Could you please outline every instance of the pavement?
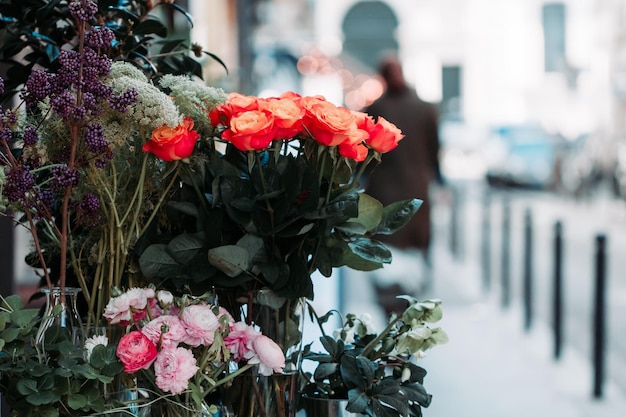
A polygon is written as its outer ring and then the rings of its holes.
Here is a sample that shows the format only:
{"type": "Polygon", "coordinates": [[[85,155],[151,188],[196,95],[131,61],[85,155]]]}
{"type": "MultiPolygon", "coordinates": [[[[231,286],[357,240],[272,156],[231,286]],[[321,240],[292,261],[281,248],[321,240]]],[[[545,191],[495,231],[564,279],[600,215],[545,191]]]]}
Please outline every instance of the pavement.
{"type": "MultiPolygon", "coordinates": [[[[431,349],[420,363],[428,372],[424,386],[433,396],[431,406],[423,410],[424,417],[626,417],[626,393],[605,377],[602,384],[602,394],[600,398],[593,397],[593,370],[591,358],[584,356],[571,346],[564,345],[559,361],[553,358],[553,340],[548,323],[535,319],[530,329],[524,330],[521,306],[513,302],[506,309],[501,306],[496,287],[489,292],[483,290],[479,256],[467,255],[460,259],[452,254],[445,239],[440,236],[435,241],[432,254],[431,285],[416,296],[421,299],[436,298],[443,300],[444,317],[439,324],[449,335],[449,343],[431,349]]],[[[383,327],[386,316],[379,302],[371,279],[361,273],[343,270],[339,278],[341,282],[339,294],[317,288],[316,294],[324,293],[323,297],[316,296],[316,304],[323,306],[339,305],[342,312],[371,313],[378,329],[383,327]]]]}
{"type": "Polygon", "coordinates": [[[425,387],[434,396],[431,406],[424,410],[424,417],[614,417],[626,415],[626,394],[611,380],[603,379],[601,398],[593,397],[593,361],[566,344],[558,361],[553,358],[553,339],[548,324],[536,320],[528,331],[524,330],[522,309],[514,304],[503,310],[496,295],[482,292],[479,268],[472,262],[459,262],[444,248],[438,247],[434,267],[434,286],[429,290],[430,296],[443,299],[444,317],[440,323],[449,335],[450,343],[433,348],[422,361],[421,365],[429,372],[425,380],[425,387]]]}

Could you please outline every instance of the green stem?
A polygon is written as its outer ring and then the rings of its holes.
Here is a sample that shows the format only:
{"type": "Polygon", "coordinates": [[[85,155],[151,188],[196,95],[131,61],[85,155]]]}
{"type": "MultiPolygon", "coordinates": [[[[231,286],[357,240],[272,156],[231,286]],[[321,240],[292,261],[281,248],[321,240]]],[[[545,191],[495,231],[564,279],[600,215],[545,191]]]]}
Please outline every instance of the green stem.
{"type": "Polygon", "coordinates": [[[360,164],[358,169],[356,173],[352,176],[349,183],[350,189],[356,188],[358,185],[358,181],[363,174],[366,169],[374,158],[376,154],[376,151],[370,150],[367,157],[365,161],[360,164]]]}
{"type": "Polygon", "coordinates": [[[363,351],[361,355],[367,357],[373,350],[380,341],[392,330],[395,325],[400,319],[400,317],[396,317],[392,320],[391,320],[384,330],[378,334],[378,336],[367,344],[363,351]]]}
{"type": "MultiPolygon", "coordinates": [[[[261,181],[262,191],[263,189],[263,194],[267,194],[267,189],[266,182],[263,169],[260,158],[260,153],[253,151],[249,152],[255,152],[254,155],[256,160],[256,164],[258,168],[261,181]]],[[[268,199],[265,199],[266,208],[270,217],[270,222],[272,230],[274,230],[275,224],[274,217],[273,215],[274,211],[268,199]]],[[[272,233],[272,238],[274,235],[272,233]]]]}

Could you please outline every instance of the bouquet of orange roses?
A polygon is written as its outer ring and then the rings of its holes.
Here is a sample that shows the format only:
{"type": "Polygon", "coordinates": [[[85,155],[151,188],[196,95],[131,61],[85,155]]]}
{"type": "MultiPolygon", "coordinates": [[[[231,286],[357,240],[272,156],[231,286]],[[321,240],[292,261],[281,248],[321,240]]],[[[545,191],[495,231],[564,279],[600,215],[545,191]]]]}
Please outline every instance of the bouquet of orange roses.
{"type": "MultiPolygon", "coordinates": [[[[181,185],[169,200],[162,220],[144,235],[139,260],[143,274],[155,282],[176,289],[186,286],[202,291],[218,288],[240,289],[236,297],[258,288],[269,288],[285,298],[314,297],[311,274],[317,270],[329,277],[335,267],[346,266],[361,270],[375,269],[392,260],[389,250],[374,237],[378,234],[389,234],[403,226],[419,207],[420,200],[401,201],[386,207],[359,189],[359,179],[368,165],[396,147],[403,135],[394,125],[381,118],[376,122],[366,114],[335,105],[321,97],[304,96],[289,92],[278,97],[262,98],[231,93],[225,103],[215,106],[208,112],[191,115],[200,132],[207,124],[214,133],[210,137],[201,132],[194,150],[177,155],[186,161],[180,174],[181,185]]],[[[190,96],[185,80],[166,77],[164,86],[170,89],[174,103],[191,100],[203,104],[201,97],[190,96]]],[[[154,136],[144,147],[162,157],[171,145],[154,136]]]]}

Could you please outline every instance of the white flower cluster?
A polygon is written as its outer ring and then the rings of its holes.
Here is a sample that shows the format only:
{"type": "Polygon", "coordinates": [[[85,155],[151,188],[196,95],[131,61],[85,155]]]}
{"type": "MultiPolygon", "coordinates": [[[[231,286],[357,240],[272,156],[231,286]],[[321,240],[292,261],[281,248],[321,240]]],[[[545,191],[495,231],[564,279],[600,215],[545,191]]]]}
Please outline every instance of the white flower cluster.
{"type": "Polygon", "coordinates": [[[185,76],[165,75],[159,81],[160,86],[171,91],[170,96],[173,98],[181,113],[193,118],[195,122],[195,129],[202,134],[212,134],[213,128],[208,117],[209,112],[215,107],[223,103],[227,100],[227,95],[222,89],[208,86],[198,81],[195,81],[185,76]]]}
{"type": "Polygon", "coordinates": [[[120,94],[132,88],[136,90],[138,94],[138,100],[125,111],[121,116],[123,120],[131,121],[145,128],[149,132],[156,128],[166,125],[171,127],[175,127],[181,122],[182,118],[176,106],[168,96],[148,81],[144,74],[131,64],[123,62],[114,62],[112,66],[111,71],[104,81],[108,84],[112,86],[115,94],[120,94]]]}

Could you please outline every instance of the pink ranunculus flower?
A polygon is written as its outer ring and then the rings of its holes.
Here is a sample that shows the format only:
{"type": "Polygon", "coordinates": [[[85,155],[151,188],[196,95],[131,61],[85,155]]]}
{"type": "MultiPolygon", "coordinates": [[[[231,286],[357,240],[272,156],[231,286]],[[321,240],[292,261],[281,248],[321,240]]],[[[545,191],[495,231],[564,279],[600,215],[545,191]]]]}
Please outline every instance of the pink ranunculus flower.
{"type": "Polygon", "coordinates": [[[127,293],[124,293],[119,296],[111,298],[108,303],[104,310],[103,316],[112,324],[120,324],[124,325],[131,321],[132,316],[130,304],[130,298],[127,293]]]}
{"type": "Polygon", "coordinates": [[[154,364],[154,369],[156,378],[155,382],[158,387],[164,391],[168,391],[174,394],[179,394],[188,388],[189,381],[199,369],[197,365],[195,357],[191,351],[182,347],[169,347],[162,350],[158,355],[154,364]]]}
{"type": "Polygon", "coordinates": [[[138,311],[133,311],[133,322],[137,323],[149,317],[153,319],[162,315],[162,312],[159,306],[156,298],[148,298],[147,306],[148,307],[138,311]],[[150,311],[150,315],[148,315],[148,308],[150,311]]]}
{"type": "Polygon", "coordinates": [[[269,376],[273,373],[278,373],[282,372],[285,366],[285,358],[282,349],[270,338],[264,335],[260,335],[251,341],[251,345],[254,355],[247,362],[251,364],[258,364],[259,366],[258,372],[262,375],[269,376]]]}
{"type": "Polygon", "coordinates": [[[146,308],[148,300],[147,293],[143,288],[131,288],[125,293],[128,298],[128,303],[131,308],[135,310],[142,310],[146,308]]]}
{"type": "Polygon", "coordinates": [[[117,347],[116,354],[122,363],[124,368],[124,372],[130,374],[142,369],[147,369],[154,361],[157,355],[157,349],[154,343],[147,338],[144,334],[139,331],[133,331],[121,337],[117,347]]]}
{"type": "Polygon", "coordinates": [[[184,308],[181,319],[186,331],[186,335],[184,342],[190,346],[197,347],[201,345],[208,346],[213,343],[215,332],[219,327],[219,322],[218,318],[212,310],[212,306],[205,304],[197,304],[195,305],[190,305],[184,308]]]}
{"type": "Polygon", "coordinates": [[[147,323],[142,329],[141,332],[157,346],[160,340],[162,349],[170,347],[175,347],[180,343],[184,341],[187,335],[186,332],[185,327],[182,322],[177,316],[165,315],[156,318],[147,323]]]}
{"type": "Polygon", "coordinates": [[[251,344],[252,340],[262,335],[261,333],[252,326],[250,326],[245,323],[240,321],[235,323],[231,326],[229,334],[224,339],[225,346],[226,346],[233,356],[233,360],[237,361],[246,360],[254,355],[251,344]]]}

